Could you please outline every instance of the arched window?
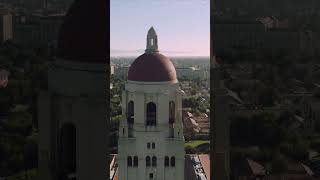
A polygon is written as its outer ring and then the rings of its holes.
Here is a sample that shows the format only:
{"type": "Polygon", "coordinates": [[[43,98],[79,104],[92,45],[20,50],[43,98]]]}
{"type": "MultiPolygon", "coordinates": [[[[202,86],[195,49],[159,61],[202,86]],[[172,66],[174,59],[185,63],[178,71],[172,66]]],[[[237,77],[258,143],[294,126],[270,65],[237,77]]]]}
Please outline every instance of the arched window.
{"type": "Polygon", "coordinates": [[[134,103],[135,102],[131,101],[128,103],[127,110],[127,121],[129,124],[133,124],[134,122],[134,103]]]}
{"type": "Polygon", "coordinates": [[[165,156],[165,165],[164,163],[165,167],[167,167],[169,166],[169,157],[167,156],[165,156]]]}
{"type": "Polygon", "coordinates": [[[147,104],[147,116],[146,125],[149,126],[155,126],[156,124],[156,107],[155,103],[151,102],[147,104]]]}
{"type": "Polygon", "coordinates": [[[146,167],[150,167],[150,163],[151,165],[150,160],[150,156],[147,156],[146,159],[146,167]]]}
{"type": "Polygon", "coordinates": [[[134,156],[134,159],[133,166],[136,167],[138,166],[138,157],[136,156],[134,156]]]}
{"type": "Polygon", "coordinates": [[[152,158],[152,166],[155,167],[157,166],[157,159],[154,155],[152,158]]]}
{"type": "Polygon", "coordinates": [[[132,167],[132,158],[133,157],[129,156],[127,158],[127,163],[128,167],[132,167]]]}
{"type": "Polygon", "coordinates": [[[170,101],[169,104],[169,123],[171,124],[175,122],[175,103],[172,101],[170,101]]]}
{"type": "Polygon", "coordinates": [[[173,157],[175,156],[171,157],[171,162],[170,163],[172,167],[175,167],[175,157],[173,157]]]}
{"type": "Polygon", "coordinates": [[[150,149],[150,142],[147,143],[147,148],[150,149]]]}
{"type": "Polygon", "coordinates": [[[155,149],[155,143],[152,143],[152,149],[155,149]]]}
{"type": "Polygon", "coordinates": [[[74,124],[68,123],[67,124],[63,124],[61,129],[60,132],[60,137],[59,150],[60,148],[59,156],[61,164],[60,165],[61,171],[62,169],[65,174],[62,175],[65,175],[71,173],[75,173],[76,171],[76,143],[77,139],[76,134],[76,128],[74,124]]]}

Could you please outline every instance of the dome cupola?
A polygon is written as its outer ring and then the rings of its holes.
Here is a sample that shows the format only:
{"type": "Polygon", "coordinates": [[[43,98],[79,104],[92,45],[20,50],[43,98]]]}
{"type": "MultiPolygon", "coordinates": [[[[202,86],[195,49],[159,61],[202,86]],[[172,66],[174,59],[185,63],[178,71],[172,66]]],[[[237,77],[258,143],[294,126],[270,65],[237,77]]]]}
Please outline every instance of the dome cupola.
{"type": "Polygon", "coordinates": [[[152,26],[148,31],[147,38],[147,44],[146,48],[145,53],[140,56],[132,63],[128,73],[128,81],[153,82],[175,82],[177,81],[175,68],[173,64],[169,58],[159,53],[158,46],[158,40],[156,32],[152,26]]]}
{"type": "Polygon", "coordinates": [[[70,7],[68,11],[60,28],[58,40],[57,51],[57,57],[66,60],[89,63],[107,63],[107,59],[109,58],[108,51],[108,40],[109,32],[107,28],[108,19],[107,14],[107,1],[99,0],[76,0],[70,7]]]}

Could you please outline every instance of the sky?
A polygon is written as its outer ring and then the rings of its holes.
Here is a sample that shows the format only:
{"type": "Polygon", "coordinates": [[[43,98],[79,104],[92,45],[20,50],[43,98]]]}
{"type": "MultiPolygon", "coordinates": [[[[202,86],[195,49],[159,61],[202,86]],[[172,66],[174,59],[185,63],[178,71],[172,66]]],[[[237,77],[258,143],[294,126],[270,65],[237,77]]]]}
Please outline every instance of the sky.
{"type": "Polygon", "coordinates": [[[111,56],[137,56],[143,54],[146,47],[146,40],[147,32],[151,26],[153,26],[158,36],[158,46],[161,53],[167,56],[210,56],[210,0],[111,0],[110,2],[111,8],[110,25],[111,35],[110,33],[111,56]]]}

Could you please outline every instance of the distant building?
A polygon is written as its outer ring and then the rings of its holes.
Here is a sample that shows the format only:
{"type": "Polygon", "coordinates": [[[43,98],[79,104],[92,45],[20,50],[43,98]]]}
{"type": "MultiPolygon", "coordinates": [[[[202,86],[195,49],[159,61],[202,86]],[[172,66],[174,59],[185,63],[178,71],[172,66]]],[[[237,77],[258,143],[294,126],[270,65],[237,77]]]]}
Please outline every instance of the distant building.
{"type": "Polygon", "coordinates": [[[187,78],[191,80],[197,79],[200,78],[209,78],[209,74],[208,72],[210,71],[206,70],[203,70],[198,68],[192,67],[177,67],[176,69],[178,78],[187,78]]]}
{"type": "Polygon", "coordinates": [[[64,13],[60,13],[56,14],[57,13],[50,14],[44,13],[30,14],[26,14],[22,13],[20,14],[16,14],[15,19],[15,36],[14,40],[19,44],[26,47],[50,47],[48,46],[56,47],[59,31],[63,18],[65,15],[64,13]]]}
{"type": "Polygon", "coordinates": [[[8,82],[8,78],[10,74],[9,72],[5,70],[0,68],[0,88],[5,88],[7,86],[8,82]]]}
{"type": "Polygon", "coordinates": [[[114,75],[115,71],[115,65],[111,64],[110,67],[110,75],[114,75]]]}
{"type": "Polygon", "coordinates": [[[126,80],[127,78],[128,73],[129,69],[130,66],[117,66],[115,69],[115,76],[122,79],[126,80]]]}
{"type": "Polygon", "coordinates": [[[185,175],[185,180],[209,180],[211,179],[210,174],[210,156],[206,154],[201,155],[191,154],[190,155],[186,155],[185,175]]]}
{"type": "Polygon", "coordinates": [[[7,9],[0,9],[0,41],[3,42],[7,41],[8,40],[12,40],[13,38],[13,16],[9,10],[7,9]]]}
{"type": "Polygon", "coordinates": [[[246,159],[236,162],[238,163],[233,164],[233,174],[236,180],[250,180],[254,179],[267,180],[277,180],[282,179],[287,180],[313,180],[315,179],[313,171],[307,165],[297,162],[290,160],[288,162],[287,170],[284,172],[280,174],[273,174],[265,168],[265,164],[255,161],[251,159],[246,159]]]}
{"type": "Polygon", "coordinates": [[[243,159],[245,160],[240,160],[240,161],[233,164],[233,173],[237,180],[246,180],[259,179],[263,179],[267,174],[267,172],[264,166],[257,162],[250,159],[243,159]]]}
{"type": "Polygon", "coordinates": [[[46,7],[47,3],[48,0],[20,0],[20,5],[21,5],[25,7],[30,10],[42,9],[46,7]]]}
{"type": "Polygon", "coordinates": [[[294,162],[289,160],[288,165],[286,172],[279,175],[272,175],[274,174],[269,175],[262,179],[263,180],[277,180],[281,178],[281,179],[290,180],[312,180],[319,179],[314,176],[314,172],[312,171],[310,167],[302,163],[298,162],[294,162]]]}
{"type": "Polygon", "coordinates": [[[298,29],[284,28],[270,28],[272,29],[267,29],[266,33],[264,34],[264,38],[263,47],[265,51],[270,52],[278,53],[282,51],[287,52],[295,52],[300,50],[300,38],[299,36],[300,34],[298,29]]]}
{"type": "Polygon", "coordinates": [[[111,156],[110,171],[110,180],[118,180],[118,169],[117,154],[112,154],[111,156]]]}
{"type": "Polygon", "coordinates": [[[184,112],[183,115],[184,128],[184,132],[185,136],[191,139],[209,139],[209,134],[210,126],[209,117],[204,115],[194,117],[192,113],[188,112],[184,112]]]}
{"type": "Polygon", "coordinates": [[[218,17],[215,20],[215,28],[214,30],[216,34],[218,34],[215,38],[215,53],[218,55],[226,54],[227,53],[231,53],[238,50],[255,50],[263,47],[264,35],[266,29],[263,23],[254,19],[242,18],[230,18],[218,17]]]}
{"type": "Polygon", "coordinates": [[[300,113],[302,117],[304,120],[304,127],[306,134],[310,134],[309,135],[313,134],[313,132],[318,131],[320,130],[320,98],[314,95],[310,96],[311,95],[307,95],[301,100],[300,107],[300,113]]]}
{"type": "Polygon", "coordinates": [[[279,21],[279,20],[273,17],[265,17],[254,19],[255,18],[239,17],[230,17],[218,16],[215,21],[215,32],[220,35],[215,37],[215,50],[217,55],[221,56],[229,54],[247,53],[251,53],[254,57],[263,55],[265,53],[276,54],[290,52],[295,52],[298,54],[314,55],[317,51],[317,44],[314,37],[317,34],[310,30],[296,27],[290,27],[288,20],[279,21]]]}

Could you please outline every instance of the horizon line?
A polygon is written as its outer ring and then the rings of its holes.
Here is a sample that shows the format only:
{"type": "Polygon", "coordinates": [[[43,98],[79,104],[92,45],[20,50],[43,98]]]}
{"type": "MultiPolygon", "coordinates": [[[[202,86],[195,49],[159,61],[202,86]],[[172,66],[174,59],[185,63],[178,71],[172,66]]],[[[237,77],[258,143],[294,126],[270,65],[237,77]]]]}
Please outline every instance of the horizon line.
{"type": "MultiPolygon", "coordinates": [[[[170,58],[171,57],[176,57],[174,58],[179,57],[185,57],[183,58],[188,57],[197,57],[210,58],[210,55],[186,55],[188,56],[184,55],[169,55],[171,56],[166,56],[170,58]]],[[[141,55],[136,56],[132,55],[122,55],[118,56],[110,55],[110,58],[121,58],[125,57],[130,58],[136,58],[140,56],[141,55]]]]}

